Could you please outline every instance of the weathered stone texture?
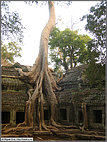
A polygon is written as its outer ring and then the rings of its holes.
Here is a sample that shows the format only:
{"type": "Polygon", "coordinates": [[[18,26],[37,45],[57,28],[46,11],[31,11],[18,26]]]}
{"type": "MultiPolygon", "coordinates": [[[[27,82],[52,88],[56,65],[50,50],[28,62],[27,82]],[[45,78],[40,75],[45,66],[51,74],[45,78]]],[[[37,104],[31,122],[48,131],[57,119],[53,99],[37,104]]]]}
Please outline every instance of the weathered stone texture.
{"type": "MultiPolygon", "coordinates": [[[[82,116],[82,104],[84,103],[86,104],[86,108],[88,119],[88,127],[92,129],[105,129],[105,90],[100,90],[97,88],[90,88],[90,87],[87,81],[84,76],[84,72],[87,66],[78,66],[80,67],[73,68],[67,72],[63,78],[58,84],[62,89],[63,90],[57,91],[55,93],[58,100],[58,104],[56,108],[56,121],[67,125],[71,125],[69,124],[80,126],[80,120],[82,124],[83,123],[82,116]],[[96,123],[95,121],[95,117],[94,110],[98,110],[101,114],[101,123],[96,123]],[[61,116],[61,110],[65,112],[64,116],[61,116]]],[[[16,112],[20,110],[20,111],[24,112],[25,110],[25,105],[28,98],[27,92],[29,88],[32,88],[32,86],[19,78],[19,73],[15,69],[16,67],[21,68],[25,71],[28,71],[26,67],[18,64],[14,65],[16,66],[8,67],[2,67],[2,75],[6,75],[2,78],[2,110],[5,111],[10,111],[11,113],[11,123],[15,125],[16,119],[16,112]],[[15,76],[18,78],[7,77],[9,76],[15,76]]],[[[44,108],[45,110],[49,110],[48,98],[45,98],[44,103],[44,108]]]]}
{"type": "Polygon", "coordinates": [[[3,109],[5,105],[9,105],[9,108],[13,107],[11,108],[21,106],[25,107],[25,104],[28,99],[28,95],[23,92],[15,92],[7,91],[9,92],[4,91],[6,92],[3,91],[2,94],[2,103],[3,109]]]}

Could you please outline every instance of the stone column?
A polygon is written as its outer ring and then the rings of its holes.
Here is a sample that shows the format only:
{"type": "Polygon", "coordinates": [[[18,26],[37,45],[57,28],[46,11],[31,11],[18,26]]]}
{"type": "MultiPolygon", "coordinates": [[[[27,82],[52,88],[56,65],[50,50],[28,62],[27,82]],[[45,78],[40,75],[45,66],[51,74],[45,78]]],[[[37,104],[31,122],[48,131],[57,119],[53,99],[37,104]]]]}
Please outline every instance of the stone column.
{"type": "Polygon", "coordinates": [[[13,110],[11,110],[10,115],[10,122],[12,126],[16,126],[16,112],[13,108],[13,110]]]}
{"type": "Polygon", "coordinates": [[[77,107],[75,103],[73,103],[73,124],[78,124],[78,116],[77,107]]]}
{"type": "Polygon", "coordinates": [[[88,128],[88,118],[87,114],[86,103],[82,103],[82,110],[83,114],[84,126],[86,128],[88,128]]]}
{"type": "Polygon", "coordinates": [[[102,109],[102,126],[104,130],[105,126],[105,119],[106,121],[105,116],[105,112],[103,108],[102,109]]]}
{"type": "Polygon", "coordinates": [[[68,106],[66,110],[67,112],[67,121],[69,124],[69,116],[70,108],[68,106]]]}

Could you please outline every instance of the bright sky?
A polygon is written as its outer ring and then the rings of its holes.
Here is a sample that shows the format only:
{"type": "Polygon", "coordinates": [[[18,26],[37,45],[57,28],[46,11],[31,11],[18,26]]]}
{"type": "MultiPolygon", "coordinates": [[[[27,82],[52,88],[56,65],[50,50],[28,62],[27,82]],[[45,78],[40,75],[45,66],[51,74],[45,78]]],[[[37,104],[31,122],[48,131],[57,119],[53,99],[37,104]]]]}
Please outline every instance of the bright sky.
{"type": "MultiPolygon", "coordinates": [[[[22,23],[26,29],[24,33],[24,37],[23,42],[21,54],[23,56],[20,58],[16,58],[16,62],[18,62],[23,65],[30,65],[32,66],[36,59],[38,54],[39,48],[39,44],[41,33],[44,27],[48,20],[49,13],[48,12],[48,6],[46,5],[41,7],[34,4],[35,5],[31,6],[22,1],[12,1],[10,5],[11,10],[16,11],[17,11],[22,19],[22,23]]],[[[59,21],[58,25],[60,29],[60,30],[64,30],[66,28],[71,28],[72,23],[77,23],[73,25],[73,30],[79,30],[79,34],[86,34],[90,35],[85,30],[86,21],[82,22],[79,21],[80,18],[82,18],[82,16],[89,13],[89,10],[91,6],[95,6],[96,4],[100,2],[101,1],[72,1],[72,3],[69,7],[65,6],[63,6],[55,5],[56,21],[56,23],[58,18],[62,19],[63,20],[59,21]]]]}

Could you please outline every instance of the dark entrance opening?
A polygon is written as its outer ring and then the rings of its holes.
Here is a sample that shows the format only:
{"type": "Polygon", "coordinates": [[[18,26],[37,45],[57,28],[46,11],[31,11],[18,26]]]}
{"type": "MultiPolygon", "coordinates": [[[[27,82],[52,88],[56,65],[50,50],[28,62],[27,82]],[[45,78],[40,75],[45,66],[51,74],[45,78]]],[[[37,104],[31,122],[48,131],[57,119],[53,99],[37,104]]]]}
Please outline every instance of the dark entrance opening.
{"type": "Polygon", "coordinates": [[[79,112],[78,110],[78,122],[81,123],[83,122],[83,114],[81,109],[79,112]]]}
{"type": "Polygon", "coordinates": [[[66,109],[60,109],[60,116],[61,120],[67,120],[67,114],[66,109]]]}
{"type": "Polygon", "coordinates": [[[2,112],[1,116],[2,120],[1,118],[2,124],[4,124],[10,123],[10,112],[2,112]]]}
{"type": "Polygon", "coordinates": [[[46,110],[45,108],[44,113],[44,120],[49,120],[49,110],[46,110]]]}
{"type": "Polygon", "coordinates": [[[7,86],[2,84],[2,90],[7,90],[8,87],[7,86]]]}
{"type": "Polygon", "coordinates": [[[25,112],[16,112],[16,124],[23,123],[25,119],[25,112]]]}
{"type": "Polygon", "coordinates": [[[102,123],[102,110],[93,110],[94,118],[94,123],[102,123]]]}
{"type": "Polygon", "coordinates": [[[2,85],[2,90],[4,90],[4,85],[2,85]]]}

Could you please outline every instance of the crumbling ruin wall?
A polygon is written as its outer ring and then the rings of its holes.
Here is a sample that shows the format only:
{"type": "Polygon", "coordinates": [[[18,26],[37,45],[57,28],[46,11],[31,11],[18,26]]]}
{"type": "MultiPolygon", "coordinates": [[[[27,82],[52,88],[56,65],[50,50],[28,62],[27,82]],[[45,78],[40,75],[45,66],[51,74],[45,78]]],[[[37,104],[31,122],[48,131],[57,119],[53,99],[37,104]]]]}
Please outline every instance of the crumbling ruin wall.
{"type": "MultiPolygon", "coordinates": [[[[61,91],[56,92],[56,95],[58,99],[59,105],[58,118],[60,118],[60,109],[62,109],[62,108],[66,110],[66,114],[68,114],[65,122],[69,122],[69,124],[77,125],[79,126],[84,124],[82,123],[87,123],[84,121],[87,121],[88,128],[93,129],[105,129],[105,89],[101,90],[97,89],[99,88],[94,88],[90,87],[90,86],[84,75],[84,72],[87,67],[88,66],[78,66],[80,67],[73,68],[67,72],[63,78],[58,84],[62,89],[61,91]],[[87,116],[86,120],[84,120],[83,111],[82,107],[84,106],[82,105],[86,106],[86,112],[87,116]],[[99,116],[99,121],[98,119],[99,116]]],[[[58,119],[58,121],[63,123],[64,121],[60,119],[58,119]]]]}
{"type": "MultiPolygon", "coordinates": [[[[28,99],[28,97],[27,92],[30,86],[30,85],[25,83],[25,82],[20,79],[18,71],[17,72],[13,66],[9,66],[11,67],[2,67],[2,123],[9,123],[14,126],[15,126],[17,122],[18,124],[17,117],[16,117],[19,113],[20,111],[20,115],[24,114],[25,110],[25,106],[26,102],[28,99]],[[7,120],[6,118],[7,116],[7,120]]],[[[20,118],[19,122],[21,122],[21,115],[20,118]]],[[[23,115],[23,119],[24,121],[24,117],[23,115]]]]}
{"type": "MultiPolygon", "coordinates": [[[[62,90],[55,92],[58,101],[58,105],[56,107],[55,118],[57,122],[67,125],[75,125],[80,126],[84,123],[83,108],[81,107],[85,106],[86,108],[87,119],[85,119],[85,123],[87,121],[88,128],[93,129],[105,129],[105,90],[100,90],[97,88],[91,88],[90,90],[89,84],[84,81],[84,78],[83,73],[85,69],[84,66],[79,66],[81,67],[74,68],[66,73],[64,78],[60,81],[58,85],[62,88],[62,90]]],[[[25,110],[25,106],[27,99],[28,101],[28,96],[27,92],[29,88],[32,88],[32,86],[24,81],[24,80],[20,79],[19,74],[17,70],[15,70],[16,65],[15,67],[3,67],[2,70],[2,107],[3,115],[10,117],[10,121],[8,118],[8,122],[12,124],[14,126],[20,122],[18,119],[19,115],[20,117],[21,115],[23,120],[25,110]]],[[[50,112],[47,98],[45,98],[44,103],[44,117],[46,122],[48,123],[49,118],[49,114],[50,112]]],[[[26,67],[23,66],[23,69],[26,70],[26,67]]]]}

